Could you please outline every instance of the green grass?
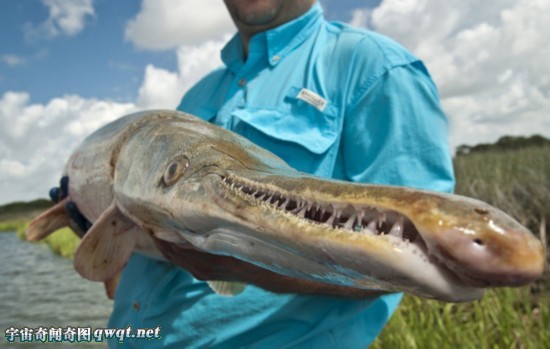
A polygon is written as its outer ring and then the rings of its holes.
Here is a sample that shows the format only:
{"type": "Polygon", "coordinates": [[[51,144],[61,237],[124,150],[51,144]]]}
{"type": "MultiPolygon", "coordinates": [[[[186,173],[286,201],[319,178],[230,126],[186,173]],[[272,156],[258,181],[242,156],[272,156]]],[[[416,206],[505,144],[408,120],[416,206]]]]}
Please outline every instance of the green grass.
{"type": "MultiPolygon", "coordinates": [[[[80,240],[69,228],[62,228],[49,236],[40,242],[47,244],[54,253],[64,257],[72,258],[80,240]]],[[[7,220],[0,223],[0,232],[12,231],[16,232],[18,237],[22,239],[26,239],[25,235],[25,231],[29,223],[29,220],[7,220]]]]}
{"type": "MultiPolygon", "coordinates": [[[[482,300],[464,304],[452,304],[422,299],[412,296],[406,295],[401,305],[381,334],[372,345],[373,349],[386,348],[452,349],[459,348],[524,348],[529,349],[550,348],[550,278],[547,267],[546,276],[529,286],[516,289],[508,288],[488,290],[482,300]]],[[[550,218],[550,146],[542,146],[502,151],[490,150],[457,156],[454,162],[457,179],[456,193],[480,199],[489,203],[510,214],[538,235],[547,231],[550,218]]]]}
{"type": "Polygon", "coordinates": [[[19,232],[17,231],[22,230],[24,231],[25,226],[28,224],[28,220],[20,219],[14,219],[10,220],[2,221],[0,223],[0,232],[19,232]]]}
{"type": "Polygon", "coordinates": [[[458,156],[454,161],[457,180],[456,191],[459,194],[480,199],[493,205],[510,214],[537,234],[543,228],[547,230],[550,219],[550,161],[550,146],[543,146],[504,151],[488,151],[458,156]]]}
{"type": "Polygon", "coordinates": [[[550,304],[548,295],[534,295],[529,287],[515,289],[508,288],[488,290],[482,300],[464,304],[454,304],[428,300],[406,295],[402,303],[384,330],[371,347],[375,349],[384,348],[452,349],[463,348],[550,348],[550,304]]]}

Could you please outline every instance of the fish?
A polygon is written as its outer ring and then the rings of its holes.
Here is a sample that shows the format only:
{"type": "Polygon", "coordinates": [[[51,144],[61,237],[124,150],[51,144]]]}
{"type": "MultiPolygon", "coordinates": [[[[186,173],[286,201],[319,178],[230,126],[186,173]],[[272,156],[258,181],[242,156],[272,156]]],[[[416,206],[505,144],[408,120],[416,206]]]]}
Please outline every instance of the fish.
{"type": "Polygon", "coordinates": [[[32,222],[27,231],[28,240],[39,240],[72,222],[63,205],[72,201],[93,225],[80,242],[73,261],[76,271],[86,279],[106,282],[108,294],[113,295],[117,279],[133,252],[163,261],[170,261],[180,253],[189,270],[219,270],[201,276],[214,290],[223,295],[237,295],[250,283],[262,286],[261,277],[278,292],[308,293],[309,288],[323,291],[325,284],[331,296],[366,296],[375,292],[404,292],[421,297],[450,302],[464,302],[479,299],[486,288],[525,285],[542,275],[546,258],[543,245],[530,231],[504,212],[481,201],[457,195],[397,186],[355,183],[318,177],[295,170],[275,155],[232,132],[188,114],[167,110],[153,110],[124,116],[104,126],[85,139],[70,156],[62,173],[69,177],[68,196],[32,222]]]}

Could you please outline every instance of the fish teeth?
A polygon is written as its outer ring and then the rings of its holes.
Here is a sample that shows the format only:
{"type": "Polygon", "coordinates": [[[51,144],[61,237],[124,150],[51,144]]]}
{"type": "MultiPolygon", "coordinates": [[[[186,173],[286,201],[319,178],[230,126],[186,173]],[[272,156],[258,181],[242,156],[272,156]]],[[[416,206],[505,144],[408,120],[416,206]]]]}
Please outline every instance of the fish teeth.
{"type": "Polygon", "coordinates": [[[283,210],[285,210],[288,204],[290,199],[288,198],[286,198],[286,199],[281,205],[279,208],[283,210]]]}
{"type": "Polygon", "coordinates": [[[389,232],[389,235],[392,235],[398,237],[402,237],[403,227],[404,223],[404,219],[401,215],[401,218],[400,216],[395,224],[394,222],[394,224],[389,232]]]}
{"type": "Polygon", "coordinates": [[[351,215],[344,225],[344,229],[352,230],[354,221],[355,221],[356,215],[357,214],[352,214],[354,215],[351,215]]]}
{"type": "Polygon", "coordinates": [[[377,232],[376,225],[377,227],[377,220],[373,220],[367,225],[366,230],[368,230],[376,234],[377,232]]]}
{"type": "Polygon", "coordinates": [[[307,209],[305,205],[304,205],[299,212],[296,213],[298,217],[303,218],[305,217],[305,213],[307,209]]]}

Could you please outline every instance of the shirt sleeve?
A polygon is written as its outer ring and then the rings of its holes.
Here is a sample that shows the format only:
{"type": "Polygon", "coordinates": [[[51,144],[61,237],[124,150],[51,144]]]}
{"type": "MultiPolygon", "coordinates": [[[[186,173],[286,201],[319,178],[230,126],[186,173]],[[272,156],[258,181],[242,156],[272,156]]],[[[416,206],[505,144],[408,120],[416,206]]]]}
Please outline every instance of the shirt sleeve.
{"type": "Polygon", "coordinates": [[[357,93],[358,97],[351,104],[345,118],[342,141],[345,175],[350,181],[405,186],[447,192],[452,192],[455,183],[448,141],[448,123],[440,103],[437,90],[426,69],[420,60],[412,63],[391,68],[357,93]]]}

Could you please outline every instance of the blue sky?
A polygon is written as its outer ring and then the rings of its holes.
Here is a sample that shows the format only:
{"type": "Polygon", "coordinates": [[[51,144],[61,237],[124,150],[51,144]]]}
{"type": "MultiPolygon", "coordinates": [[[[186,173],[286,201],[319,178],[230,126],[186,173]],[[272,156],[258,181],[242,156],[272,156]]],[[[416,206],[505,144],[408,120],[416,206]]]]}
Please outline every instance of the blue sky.
{"type": "MultiPolygon", "coordinates": [[[[0,2],[0,204],[43,197],[58,180],[64,164],[74,148],[89,134],[102,125],[128,113],[152,108],[174,108],[185,91],[205,74],[220,65],[219,50],[235,31],[222,0],[5,0],[0,2]]],[[[550,52],[547,35],[550,31],[550,0],[446,0],[321,0],[326,17],[376,31],[399,42],[424,61],[439,89],[443,107],[450,121],[450,143],[453,148],[459,145],[495,141],[503,135],[550,135],[550,52]]]]}
{"type": "Polygon", "coordinates": [[[0,67],[0,93],[10,90],[30,91],[34,102],[44,103],[53,98],[68,93],[75,93],[83,97],[129,101],[134,99],[140,84],[144,67],[148,63],[174,70],[177,57],[169,52],[158,52],[136,49],[131,43],[124,39],[124,28],[127,21],[140,10],[140,2],[133,0],[119,0],[115,1],[99,0],[94,3],[95,15],[86,17],[86,28],[76,35],[70,36],[60,34],[54,38],[26,35],[29,25],[37,27],[48,19],[48,9],[41,1],[32,0],[0,1],[0,55],[16,55],[25,61],[17,66],[10,66],[4,62],[0,67]]]}
{"type": "MultiPolygon", "coordinates": [[[[173,70],[177,69],[176,57],[171,50],[155,51],[140,49],[125,39],[124,31],[127,22],[140,11],[141,3],[135,0],[97,0],[93,2],[94,14],[85,16],[85,29],[76,34],[70,35],[59,34],[54,37],[29,33],[37,28],[48,19],[49,9],[44,3],[34,0],[0,1],[0,56],[4,58],[0,66],[0,94],[12,90],[30,92],[33,102],[46,103],[51,99],[67,93],[74,93],[86,98],[110,99],[121,102],[131,102],[136,98],[145,65],[151,64],[164,69],[173,70]],[[11,65],[7,61],[9,56],[22,61],[11,65]]],[[[376,6],[380,1],[336,0],[322,0],[328,18],[343,21],[350,21],[352,9],[366,4],[370,7],[376,6]]]]}

